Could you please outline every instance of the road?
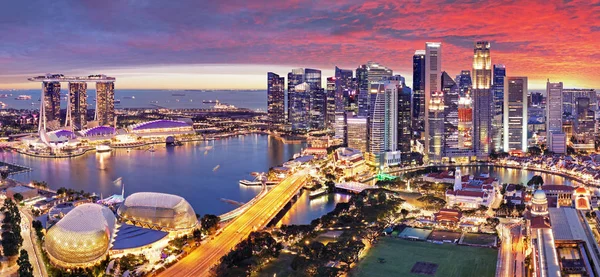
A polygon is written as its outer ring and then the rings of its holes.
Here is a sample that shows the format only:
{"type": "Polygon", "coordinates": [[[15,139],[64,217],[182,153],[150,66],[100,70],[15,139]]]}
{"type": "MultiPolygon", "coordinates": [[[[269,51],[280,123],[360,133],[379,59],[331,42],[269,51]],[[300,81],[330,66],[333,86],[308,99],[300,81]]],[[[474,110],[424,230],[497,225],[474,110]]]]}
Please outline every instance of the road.
{"type": "Polygon", "coordinates": [[[242,214],[233,220],[213,238],[211,240],[195,249],[187,256],[169,268],[158,275],[163,277],[184,276],[209,276],[209,270],[215,264],[241,241],[248,237],[251,232],[262,229],[290,200],[304,185],[308,179],[308,170],[304,169],[288,177],[270,190],[259,200],[242,214]]]}
{"type": "Polygon", "coordinates": [[[499,260],[496,275],[498,277],[519,277],[523,276],[524,264],[523,266],[524,256],[524,247],[522,235],[522,225],[513,223],[501,223],[501,230],[500,234],[502,241],[502,243],[499,254],[499,260]]]}
{"type": "Polygon", "coordinates": [[[35,234],[35,230],[33,229],[32,224],[33,219],[29,213],[21,211],[21,235],[23,238],[23,242],[22,249],[25,249],[28,253],[29,259],[31,264],[33,268],[33,275],[47,277],[48,275],[46,271],[44,263],[40,253],[41,249],[38,248],[36,244],[37,242],[37,238],[35,234]]]}

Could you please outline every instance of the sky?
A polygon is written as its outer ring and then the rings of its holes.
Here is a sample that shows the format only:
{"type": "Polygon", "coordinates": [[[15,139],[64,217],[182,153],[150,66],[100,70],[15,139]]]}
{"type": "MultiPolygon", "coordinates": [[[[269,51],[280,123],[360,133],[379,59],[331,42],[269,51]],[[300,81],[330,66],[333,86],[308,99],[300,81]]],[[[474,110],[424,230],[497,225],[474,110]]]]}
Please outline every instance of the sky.
{"type": "Polygon", "coordinates": [[[425,42],[442,42],[442,69],[454,76],[463,69],[472,69],[473,43],[478,40],[491,41],[492,64],[506,64],[507,76],[528,76],[530,89],[545,88],[546,79],[555,82],[562,81],[566,87],[600,88],[600,0],[492,1],[457,0],[421,1],[340,0],[336,1],[210,0],[122,0],[118,1],[76,0],[30,0],[25,1],[5,1],[0,9],[0,89],[40,88],[40,84],[26,81],[27,77],[50,73],[73,75],[106,74],[117,78],[116,89],[265,89],[268,70],[285,76],[292,68],[305,67],[322,69],[324,78],[332,75],[334,66],[353,69],[369,61],[375,61],[406,77],[410,86],[412,79],[412,56],[416,50],[424,49],[425,42]]]}

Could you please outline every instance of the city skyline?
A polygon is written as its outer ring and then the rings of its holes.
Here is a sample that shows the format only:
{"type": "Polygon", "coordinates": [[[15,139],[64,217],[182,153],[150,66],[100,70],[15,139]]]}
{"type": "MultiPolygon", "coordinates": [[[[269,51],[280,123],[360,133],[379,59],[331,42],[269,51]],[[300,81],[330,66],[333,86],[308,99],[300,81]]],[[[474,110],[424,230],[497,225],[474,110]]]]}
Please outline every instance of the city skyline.
{"type": "Polygon", "coordinates": [[[265,89],[264,73],[271,71],[283,76],[291,68],[302,67],[320,69],[324,76],[334,76],[334,66],[350,70],[371,60],[385,65],[407,79],[407,84],[412,84],[412,55],[427,41],[443,42],[445,58],[441,67],[452,76],[472,67],[472,41],[489,40],[493,54],[492,64],[505,64],[509,76],[527,76],[531,90],[544,90],[546,80],[560,80],[569,88],[600,88],[600,80],[593,77],[600,65],[593,62],[600,56],[600,50],[593,46],[600,29],[589,22],[598,21],[600,6],[596,3],[573,1],[565,4],[549,3],[449,3],[440,6],[428,4],[344,1],[324,7],[299,2],[264,5],[259,1],[242,6],[233,2],[211,3],[184,3],[177,5],[141,2],[100,5],[55,1],[51,4],[29,5],[15,2],[9,3],[3,13],[2,32],[12,35],[0,48],[0,89],[37,89],[36,84],[25,81],[25,77],[51,73],[64,73],[68,75],[86,75],[98,72],[119,78],[119,89],[265,89]],[[473,15],[492,10],[495,16],[485,20],[473,15]]]}

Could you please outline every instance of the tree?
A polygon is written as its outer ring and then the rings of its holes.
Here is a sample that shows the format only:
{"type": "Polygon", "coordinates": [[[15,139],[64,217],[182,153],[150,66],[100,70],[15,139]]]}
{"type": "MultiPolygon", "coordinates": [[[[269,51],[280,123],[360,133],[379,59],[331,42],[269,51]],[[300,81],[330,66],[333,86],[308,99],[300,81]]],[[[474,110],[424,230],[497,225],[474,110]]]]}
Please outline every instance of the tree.
{"type": "Polygon", "coordinates": [[[220,221],[220,219],[218,216],[210,214],[205,214],[201,219],[201,227],[204,233],[208,234],[212,234],[213,233],[218,229],[218,225],[220,221]]]}
{"type": "Polygon", "coordinates": [[[405,220],[406,217],[409,213],[409,211],[405,209],[401,209],[401,210],[400,212],[405,220]]]}
{"type": "Polygon", "coordinates": [[[29,260],[28,254],[26,250],[22,249],[21,249],[19,257],[17,261],[17,263],[19,266],[18,273],[19,277],[33,277],[33,268],[29,260]]]}
{"type": "Polygon", "coordinates": [[[325,182],[325,186],[327,187],[328,192],[332,192],[335,191],[335,183],[333,181],[329,180],[325,182]]]}
{"type": "Polygon", "coordinates": [[[60,187],[57,191],[58,196],[59,195],[62,195],[66,193],[67,191],[68,190],[64,187],[60,187]]]}
{"type": "Polygon", "coordinates": [[[24,201],[22,200],[25,198],[21,195],[23,194],[17,193],[13,195],[13,199],[17,201],[18,202],[24,201]]]}

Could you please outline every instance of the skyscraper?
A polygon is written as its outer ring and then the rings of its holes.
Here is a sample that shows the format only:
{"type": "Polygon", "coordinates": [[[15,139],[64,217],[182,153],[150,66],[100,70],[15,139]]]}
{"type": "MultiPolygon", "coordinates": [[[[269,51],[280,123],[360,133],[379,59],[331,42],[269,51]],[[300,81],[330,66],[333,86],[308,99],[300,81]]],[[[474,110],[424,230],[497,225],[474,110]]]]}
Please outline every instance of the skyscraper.
{"type": "Polygon", "coordinates": [[[327,128],[332,129],[335,123],[336,101],[336,77],[327,77],[326,94],[326,115],[325,120],[327,128]]]}
{"type": "Polygon", "coordinates": [[[358,116],[368,116],[370,112],[369,110],[370,108],[369,91],[369,83],[377,82],[393,75],[393,70],[374,62],[370,61],[365,64],[357,68],[356,72],[359,91],[358,100],[358,116]]]}
{"type": "Polygon", "coordinates": [[[563,87],[563,82],[555,83],[550,83],[548,79],[546,90],[546,129],[548,149],[555,153],[566,153],[566,136],[562,129],[563,103],[562,105],[563,97],[562,93],[563,87]]]}
{"type": "MultiPolygon", "coordinates": [[[[495,64],[493,67],[493,79],[492,92],[494,105],[493,107],[492,130],[492,142],[494,151],[498,152],[505,148],[503,141],[503,122],[504,98],[505,90],[504,92],[506,73],[506,69],[504,65],[500,64],[495,64]]],[[[527,105],[527,102],[524,103],[527,105]]]]}
{"type": "Polygon", "coordinates": [[[351,70],[341,69],[336,66],[335,69],[335,104],[337,112],[344,112],[346,108],[350,105],[349,101],[350,95],[355,93],[355,89],[353,79],[353,71],[351,70]]]}
{"type": "Polygon", "coordinates": [[[347,143],[348,147],[352,148],[357,149],[364,153],[368,151],[368,121],[369,121],[367,117],[355,117],[347,116],[347,143]]]}
{"type": "MultiPolygon", "coordinates": [[[[447,72],[442,72],[442,81],[443,103],[444,129],[442,134],[443,150],[443,157],[448,159],[450,161],[464,160],[468,161],[473,154],[470,148],[466,148],[461,145],[460,136],[460,126],[459,115],[460,111],[459,107],[460,103],[459,88],[455,81],[450,76],[447,72]]],[[[462,132],[471,131],[471,129],[466,130],[462,132]]],[[[471,122],[470,117],[469,120],[464,122],[471,122]]],[[[470,137],[470,133],[466,135],[470,137]]]]}
{"type": "Polygon", "coordinates": [[[598,110],[598,102],[596,92],[594,89],[566,89],[566,87],[563,91],[563,118],[572,120],[575,119],[576,113],[576,100],[579,98],[588,98],[590,103],[590,108],[594,111],[598,110]]]}
{"type": "Polygon", "coordinates": [[[419,134],[418,139],[423,132],[424,134],[425,122],[425,67],[426,59],[425,61],[426,50],[416,50],[413,56],[413,82],[412,86],[413,92],[413,97],[412,101],[413,105],[413,113],[412,117],[413,117],[412,127],[413,131],[419,134]]]}
{"type": "Polygon", "coordinates": [[[113,125],[115,120],[114,97],[114,82],[111,81],[103,82],[98,81],[96,84],[96,103],[95,120],[97,120],[99,125],[113,125]]]}
{"type": "Polygon", "coordinates": [[[269,125],[269,129],[273,130],[278,128],[285,124],[285,78],[278,75],[272,72],[267,72],[267,97],[269,125]]]}
{"type": "Polygon", "coordinates": [[[434,132],[438,132],[439,128],[443,129],[443,97],[441,93],[441,64],[442,58],[441,54],[442,46],[440,42],[427,42],[425,52],[425,127],[425,156],[430,160],[434,160],[441,159],[442,142],[441,133],[433,139],[434,132]]]}
{"type": "Polygon", "coordinates": [[[472,82],[472,80],[471,75],[469,70],[462,70],[460,74],[456,76],[456,77],[455,81],[458,86],[459,90],[459,96],[462,97],[466,97],[466,96],[471,94],[472,82]]]}
{"type": "MultiPolygon", "coordinates": [[[[44,97],[43,101],[45,110],[46,120],[48,123],[54,121],[58,122],[60,115],[60,94],[61,86],[60,82],[54,81],[49,82],[43,82],[44,97]]],[[[54,128],[58,127],[59,125],[54,124],[54,128]]]]}
{"type": "Polygon", "coordinates": [[[70,120],[73,120],[68,124],[74,124],[70,127],[75,127],[79,129],[83,129],[87,123],[87,82],[69,82],[69,106],[70,120]]]}
{"type": "Polygon", "coordinates": [[[326,100],[324,91],[321,87],[321,71],[316,69],[302,68],[297,68],[288,73],[288,120],[292,126],[292,130],[307,130],[313,126],[324,127],[325,113],[326,113],[325,104],[326,100]],[[296,88],[302,89],[297,93],[296,88]],[[305,83],[307,85],[298,86],[305,83]]]}
{"type": "Polygon", "coordinates": [[[486,159],[489,155],[491,150],[492,134],[493,98],[490,89],[492,77],[491,66],[490,43],[486,41],[479,41],[475,43],[474,51],[473,70],[473,91],[472,93],[474,113],[475,115],[473,124],[474,134],[474,148],[476,156],[481,159],[486,159]]]}
{"type": "Polygon", "coordinates": [[[528,144],[527,140],[528,108],[528,82],[527,77],[508,77],[505,87],[503,115],[503,130],[504,151],[507,152],[514,150],[520,150],[526,153],[528,144]]]}
{"type": "Polygon", "coordinates": [[[413,137],[413,133],[412,126],[413,128],[412,113],[412,100],[411,102],[412,94],[411,90],[404,82],[400,82],[398,90],[398,100],[397,104],[398,116],[397,122],[398,122],[397,130],[398,134],[398,142],[397,150],[402,152],[402,159],[405,161],[409,161],[411,152],[411,141],[413,137]]]}

